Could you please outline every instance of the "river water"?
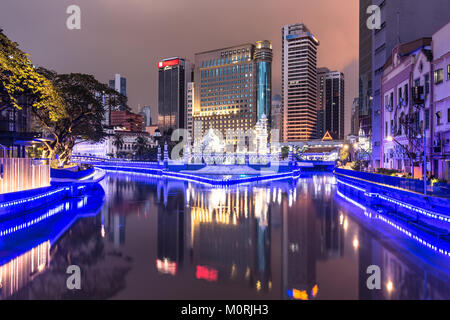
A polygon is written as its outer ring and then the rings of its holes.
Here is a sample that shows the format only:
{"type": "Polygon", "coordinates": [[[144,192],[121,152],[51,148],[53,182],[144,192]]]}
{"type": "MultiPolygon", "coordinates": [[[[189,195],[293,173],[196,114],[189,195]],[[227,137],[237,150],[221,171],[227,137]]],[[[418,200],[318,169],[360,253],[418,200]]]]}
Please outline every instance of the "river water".
{"type": "MultiPolygon", "coordinates": [[[[365,209],[337,194],[336,178],[328,173],[306,175],[296,179],[229,187],[225,189],[168,179],[139,175],[110,173],[101,184],[102,188],[83,198],[61,202],[15,221],[0,221],[0,229],[25,221],[35,223],[29,227],[0,238],[0,291],[2,299],[320,299],[450,299],[450,259],[424,247],[389,225],[369,218],[365,209]],[[81,273],[81,290],[67,290],[68,265],[79,266],[81,273]],[[367,287],[373,266],[380,271],[380,289],[367,287]]],[[[376,278],[370,278],[369,285],[376,283],[376,278]]]]}

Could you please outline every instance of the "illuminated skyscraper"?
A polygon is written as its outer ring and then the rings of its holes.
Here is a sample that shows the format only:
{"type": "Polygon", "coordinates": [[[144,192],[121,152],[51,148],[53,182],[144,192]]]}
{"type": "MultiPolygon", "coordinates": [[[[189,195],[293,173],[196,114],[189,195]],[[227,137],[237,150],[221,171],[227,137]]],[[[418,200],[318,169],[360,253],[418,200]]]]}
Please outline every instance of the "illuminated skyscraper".
{"type": "Polygon", "coordinates": [[[162,60],[158,64],[158,123],[159,129],[163,135],[168,134],[174,130],[181,128],[185,128],[187,101],[187,83],[192,81],[192,65],[188,60],[180,58],[171,58],[162,60]]]}
{"type": "Polygon", "coordinates": [[[282,92],[283,114],[283,127],[282,138],[284,142],[295,141],[302,141],[311,139],[315,137],[316,126],[317,84],[317,63],[316,59],[319,42],[304,24],[300,23],[298,24],[286,25],[282,27],[282,92]]]}
{"type": "Polygon", "coordinates": [[[270,41],[259,41],[254,44],[248,44],[203,52],[195,55],[195,92],[193,112],[194,121],[202,121],[203,133],[211,128],[219,130],[225,136],[226,129],[241,129],[245,131],[252,129],[264,113],[269,119],[271,111],[271,76],[272,46],[270,41]]]}
{"type": "Polygon", "coordinates": [[[127,85],[126,78],[120,76],[122,75],[118,74],[115,74],[115,78],[114,79],[109,81],[109,87],[116,90],[118,92],[125,96],[127,96],[127,91],[126,89],[127,85]]]}
{"type": "Polygon", "coordinates": [[[344,126],[345,106],[344,93],[345,95],[344,78],[344,74],[338,71],[331,71],[326,68],[318,68],[318,96],[317,119],[317,138],[322,139],[326,132],[329,132],[334,139],[340,140],[344,140],[344,126]]]}

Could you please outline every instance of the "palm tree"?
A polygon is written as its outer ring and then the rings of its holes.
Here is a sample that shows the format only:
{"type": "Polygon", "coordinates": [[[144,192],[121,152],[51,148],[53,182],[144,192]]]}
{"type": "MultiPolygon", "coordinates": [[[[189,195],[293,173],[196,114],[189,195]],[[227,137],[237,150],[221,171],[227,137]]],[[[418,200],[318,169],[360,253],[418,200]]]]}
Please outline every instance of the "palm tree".
{"type": "Polygon", "coordinates": [[[112,143],[115,148],[116,146],[117,152],[118,155],[120,148],[121,150],[124,144],[124,141],[122,135],[116,133],[113,138],[113,142],[112,143]]]}
{"type": "Polygon", "coordinates": [[[138,157],[139,155],[139,158],[142,158],[143,155],[147,153],[148,149],[148,140],[144,137],[138,136],[140,137],[137,137],[133,145],[133,149],[135,152],[138,157]]]}

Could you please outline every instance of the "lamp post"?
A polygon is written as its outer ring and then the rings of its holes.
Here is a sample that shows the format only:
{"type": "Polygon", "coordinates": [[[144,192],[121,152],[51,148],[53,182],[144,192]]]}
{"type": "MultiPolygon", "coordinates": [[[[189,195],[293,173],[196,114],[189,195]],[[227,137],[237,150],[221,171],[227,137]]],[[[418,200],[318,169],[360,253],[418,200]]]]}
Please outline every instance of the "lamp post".
{"type": "MultiPolygon", "coordinates": [[[[426,150],[426,136],[425,131],[424,129],[423,136],[423,167],[424,171],[423,175],[424,189],[424,195],[427,196],[427,173],[426,150]]],[[[420,133],[418,137],[420,140],[420,133]]]]}

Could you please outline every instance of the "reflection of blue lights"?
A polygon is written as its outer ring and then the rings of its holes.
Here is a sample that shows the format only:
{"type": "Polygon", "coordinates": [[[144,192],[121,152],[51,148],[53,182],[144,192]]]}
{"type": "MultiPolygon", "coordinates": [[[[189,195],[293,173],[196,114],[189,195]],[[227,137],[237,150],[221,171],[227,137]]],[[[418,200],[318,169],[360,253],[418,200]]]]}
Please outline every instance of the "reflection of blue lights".
{"type": "Polygon", "coordinates": [[[68,187],[64,187],[46,193],[40,194],[35,196],[13,201],[7,202],[0,204],[0,208],[4,208],[15,205],[27,203],[32,201],[39,200],[43,198],[48,197],[61,192],[70,190],[70,188],[68,187]]]}
{"type": "Polygon", "coordinates": [[[372,197],[377,197],[382,200],[384,200],[402,207],[414,212],[416,212],[424,216],[444,222],[450,222],[450,217],[439,213],[421,208],[408,203],[403,202],[387,196],[377,193],[369,193],[365,192],[366,190],[348,183],[342,181],[338,179],[336,179],[339,184],[342,184],[362,192],[367,196],[372,197]]]}
{"type": "Polygon", "coordinates": [[[151,169],[131,167],[116,167],[102,166],[101,168],[107,171],[119,172],[123,172],[141,175],[159,177],[163,176],[168,178],[173,179],[198,183],[210,186],[228,186],[238,184],[248,184],[254,182],[265,181],[263,182],[270,181],[281,180],[298,177],[300,174],[300,170],[290,171],[292,172],[282,173],[253,176],[250,177],[245,175],[245,178],[231,179],[222,179],[218,180],[191,174],[176,172],[171,172],[166,170],[156,169],[151,169]]]}
{"type": "Polygon", "coordinates": [[[413,233],[414,229],[403,226],[380,214],[374,214],[370,213],[368,208],[345,195],[338,190],[337,189],[337,194],[344,199],[351,203],[355,205],[364,211],[364,215],[369,218],[374,219],[381,221],[405,235],[409,238],[419,243],[423,246],[436,252],[447,257],[450,257],[450,250],[440,244],[442,244],[438,239],[434,245],[431,241],[420,236],[415,233],[413,233]]]}
{"type": "Polygon", "coordinates": [[[46,213],[39,216],[26,222],[21,223],[0,231],[0,236],[6,236],[18,231],[26,229],[30,227],[63,211],[68,209],[67,208],[71,205],[68,203],[64,203],[66,204],[61,204],[55,208],[50,209],[46,213]]]}

